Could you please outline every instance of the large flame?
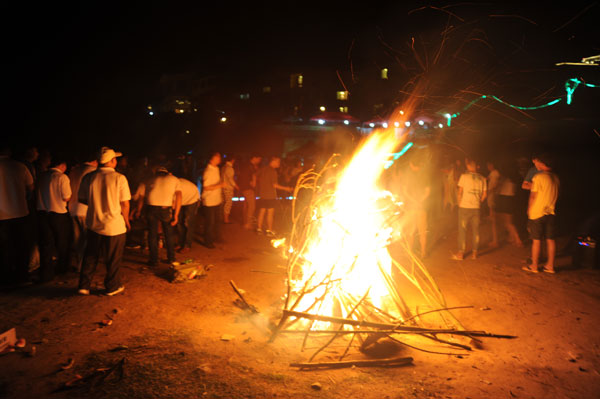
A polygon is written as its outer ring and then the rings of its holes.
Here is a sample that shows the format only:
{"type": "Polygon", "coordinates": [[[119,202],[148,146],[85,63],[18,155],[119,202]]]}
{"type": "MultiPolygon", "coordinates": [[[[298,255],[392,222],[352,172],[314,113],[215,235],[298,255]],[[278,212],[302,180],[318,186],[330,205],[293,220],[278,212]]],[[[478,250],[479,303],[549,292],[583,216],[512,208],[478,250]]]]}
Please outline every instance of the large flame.
{"type": "MultiPolygon", "coordinates": [[[[445,301],[438,288],[422,263],[412,252],[401,236],[403,209],[393,195],[381,186],[382,176],[391,154],[403,144],[408,135],[394,128],[373,132],[355,152],[347,163],[333,156],[320,172],[311,170],[301,177],[295,192],[293,227],[289,239],[284,247],[288,260],[288,290],[284,310],[361,320],[377,317],[391,323],[403,323],[408,320],[414,321],[414,309],[409,306],[408,296],[418,296],[415,306],[432,309],[446,309],[445,301]],[[399,241],[404,261],[399,263],[390,252],[391,241],[399,241]],[[299,196],[305,196],[301,203],[297,204],[299,196]],[[400,288],[400,278],[404,282],[400,288]]],[[[327,328],[330,324],[312,321],[309,325],[310,329],[327,328]]],[[[447,326],[448,321],[442,313],[438,313],[447,326]]],[[[450,313],[449,318],[460,324],[450,313]]],[[[293,323],[300,320],[292,317],[293,323]]]]}

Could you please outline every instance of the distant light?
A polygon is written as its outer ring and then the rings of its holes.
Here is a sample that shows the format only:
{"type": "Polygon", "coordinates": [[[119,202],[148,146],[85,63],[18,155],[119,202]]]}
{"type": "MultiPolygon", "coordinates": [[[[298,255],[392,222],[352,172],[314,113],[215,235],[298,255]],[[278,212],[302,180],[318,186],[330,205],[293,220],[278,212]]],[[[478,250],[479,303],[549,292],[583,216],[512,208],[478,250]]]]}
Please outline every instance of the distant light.
{"type": "Polygon", "coordinates": [[[397,127],[399,127],[400,123],[399,125],[399,122],[394,122],[394,126],[397,127]]]}
{"type": "Polygon", "coordinates": [[[346,125],[349,125],[349,121],[348,120],[344,120],[344,122],[342,122],[346,125]]]}
{"type": "Polygon", "coordinates": [[[152,110],[152,106],[150,105],[148,105],[147,108],[148,110],[152,110]]]}
{"type": "Polygon", "coordinates": [[[369,123],[369,125],[371,128],[375,127],[375,124],[373,123],[369,123]]]}
{"type": "Polygon", "coordinates": [[[451,114],[447,113],[443,115],[445,116],[444,117],[448,119],[449,119],[453,116],[451,114]]]}
{"type": "Polygon", "coordinates": [[[385,122],[382,124],[383,128],[388,128],[388,124],[385,122]]]}
{"type": "Polygon", "coordinates": [[[404,111],[402,110],[401,110],[398,112],[402,115],[404,115],[404,111]]]}
{"type": "Polygon", "coordinates": [[[185,112],[185,110],[183,109],[175,109],[175,112],[181,114],[185,112]]]}
{"type": "Polygon", "coordinates": [[[152,116],[154,115],[154,112],[153,111],[149,111],[149,115],[152,116]]]}
{"type": "Polygon", "coordinates": [[[323,112],[327,109],[326,108],[325,106],[320,106],[319,110],[323,112]]]}
{"type": "Polygon", "coordinates": [[[225,123],[227,120],[227,118],[223,116],[223,117],[220,118],[220,122],[223,123],[225,123]]]}
{"type": "Polygon", "coordinates": [[[422,126],[424,125],[424,121],[423,120],[419,120],[418,123],[421,127],[422,126]]]}
{"type": "Polygon", "coordinates": [[[197,112],[197,108],[194,108],[194,112],[197,112]]]}
{"type": "Polygon", "coordinates": [[[410,121],[406,121],[405,124],[406,127],[410,127],[411,126],[411,122],[410,121]]]}
{"type": "Polygon", "coordinates": [[[441,123],[439,123],[438,126],[439,128],[443,128],[443,124],[441,123]]]}
{"type": "Polygon", "coordinates": [[[188,130],[185,131],[186,134],[190,134],[190,131],[188,130]]]}
{"type": "Polygon", "coordinates": [[[318,119],[318,124],[323,125],[325,124],[325,120],[321,119],[318,119]]]}

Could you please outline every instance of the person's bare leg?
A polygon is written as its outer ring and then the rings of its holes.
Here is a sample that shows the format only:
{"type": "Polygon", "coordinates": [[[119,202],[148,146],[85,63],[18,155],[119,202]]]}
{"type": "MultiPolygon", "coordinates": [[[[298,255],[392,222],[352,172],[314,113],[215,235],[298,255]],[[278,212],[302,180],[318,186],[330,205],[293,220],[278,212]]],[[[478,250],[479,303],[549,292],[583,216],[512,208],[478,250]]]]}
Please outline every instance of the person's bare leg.
{"type": "Polygon", "coordinates": [[[267,230],[268,230],[272,231],[274,215],[274,208],[269,208],[267,211],[267,230]]]}
{"type": "Polygon", "coordinates": [[[523,243],[513,222],[511,214],[506,214],[506,220],[505,224],[506,228],[508,231],[514,245],[518,247],[523,247],[523,243]]]}
{"type": "Polygon", "coordinates": [[[490,244],[491,247],[496,247],[498,246],[497,227],[497,214],[494,210],[490,209],[490,216],[492,231],[492,240],[490,244]]]}
{"type": "Polygon", "coordinates": [[[532,262],[530,266],[531,271],[532,270],[538,270],[539,268],[538,262],[540,253],[541,241],[539,240],[533,239],[532,242],[531,256],[532,262]]]}
{"type": "Polygon", "coordinates": [[[262,226],[265,213],[265,208],[260,208],[259,211],[257,221],[257,230],[260,231],[262,230],[262,226]]]}
{"type": "Polygon", "coordinates": [[[554,271],[554,262],[555,258],[556,248],[555,240],[553,239],[548,239],[546,240],[547,248],[547,261],[545,265],[544,264],[544,269],[545,269],[549,271],[554,271]]]}

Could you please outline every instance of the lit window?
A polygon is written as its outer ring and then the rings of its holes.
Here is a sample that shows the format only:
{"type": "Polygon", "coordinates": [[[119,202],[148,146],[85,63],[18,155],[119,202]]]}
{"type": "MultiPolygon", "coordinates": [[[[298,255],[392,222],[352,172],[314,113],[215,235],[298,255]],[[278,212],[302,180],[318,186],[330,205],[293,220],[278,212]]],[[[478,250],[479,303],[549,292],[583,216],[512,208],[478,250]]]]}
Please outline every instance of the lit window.
{"type": "Polygon", "coordinates": [[[326,107],[325,106],[321,106],[319,107],[320,111],[324,112],[325,110],[326,112],[326,107]]]}
{"type": "Polygon", "coordinates": [[[302,74],[291,74],[290,77],[290,87],[293,88],[302,88],[303,82],[303,78],[302,74]]]}
{"type": "Polygon", "coordinates": [[[381,71],[381,79],[388,79],[388,70],[387,68],[383,68],[381,71]]]}
{"type": "Polygon", "coordinates": [[[348,91],[337,91],[337,99],[340,100],[347,100],[348,98],[348,91]]]}
{"type": "Polygon", "coordinates": [[[262,92],[265,93],[271,93],[271,87],[269,86],[265,86],[264,88],[263,86],[262,92]]]}
{"type": "Polygon", "coordinates": [[[348,113],[348,107],[346,106],[341,106],[343,107],[339,107],[339,111],[343,113],[348,113]]]}
{"type": "Polygon", "coordinates": [[[240,94],[240,99],[243,100],[248,100],[250,95],[248,94],[250,93],[242,93],[244,94],[240,94]]]}

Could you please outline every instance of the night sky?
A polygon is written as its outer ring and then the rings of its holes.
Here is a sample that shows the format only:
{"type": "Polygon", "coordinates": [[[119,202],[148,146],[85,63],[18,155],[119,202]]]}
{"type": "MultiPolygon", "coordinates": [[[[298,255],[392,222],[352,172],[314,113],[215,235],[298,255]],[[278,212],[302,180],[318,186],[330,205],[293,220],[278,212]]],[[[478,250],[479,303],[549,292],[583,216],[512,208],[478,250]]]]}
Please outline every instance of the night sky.
{"type": "Polygon", "coordinates": [[[600,36],[598,32],[600,5],[594,1],[568,1],[554,5],[538,2],[487,2],[483,3],[395,2],[391,4],[370,2],[366,5],[312,3],[238,4],[227,2],[220,6],[208,6],[203,2],[140,2],[135,5],[91,1],[78,4],[17,2],[3,7],[3,50],[8,68],[5,74],[5,116],[12,136],[34,142],[50,135],[54,138],[70,138],[87,131],[96,133],[104,129],[117,138],[121,133],[117,122],[147,105],[157,81],[165,73],[196,72],[200,74],[234,75],[264,73],[270,69],[319,68],[348,69],[348,50],[352,42],[365,53],[384,51],[370,43],[383,40],[406,51],[412,37],[426,42],[448,22],[451,13],[477,29],[481,29],[504,68],[513,71],[555,68],[554,62],[573,61],[600,53],[600,36]]]}

